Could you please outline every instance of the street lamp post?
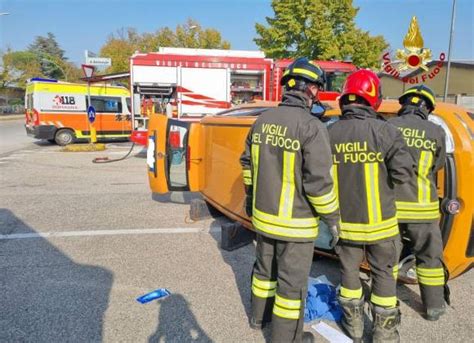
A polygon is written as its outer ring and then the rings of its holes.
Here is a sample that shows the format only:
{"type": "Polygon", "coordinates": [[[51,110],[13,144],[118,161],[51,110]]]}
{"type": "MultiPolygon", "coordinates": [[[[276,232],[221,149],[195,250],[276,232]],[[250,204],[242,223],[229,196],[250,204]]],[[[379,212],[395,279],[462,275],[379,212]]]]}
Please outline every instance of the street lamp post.
{"type": "Polygon", "coordinates": [[[62,67],[57,63],[51,60],[46,58],[43,55],[42,57],[42,61],[45,61],[50,63],[54,65],[59,68],[63,75],[64,75],[65,79],[66,83],[67,82],[67,78],[68,78],[67,74],[63,68],[64,67],[62,67]]]}
{"type": "Polygon", "coordinates": [[[455,12],[456,0],[453,0],[452,12],[451,23],[450,35],[449,42],[448,53],[447,68],[446,73],[445,84],[443,102],[446,102],[448,92],[449,78],[450,70],[451,58],[450,60],[452,43],[454,32],[455,12]]]}

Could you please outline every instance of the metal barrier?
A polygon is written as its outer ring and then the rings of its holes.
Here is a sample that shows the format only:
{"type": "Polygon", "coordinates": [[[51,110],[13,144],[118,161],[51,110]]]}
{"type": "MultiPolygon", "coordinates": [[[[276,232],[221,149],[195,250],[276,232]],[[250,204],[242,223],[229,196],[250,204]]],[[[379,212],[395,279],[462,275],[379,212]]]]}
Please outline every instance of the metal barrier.
{"type": "Polygon", "coordinates": [[[25,108],[24,105],[2,105],[4,106],[0,106],[0,114],[22,114],[25,112],[25,108]]]}

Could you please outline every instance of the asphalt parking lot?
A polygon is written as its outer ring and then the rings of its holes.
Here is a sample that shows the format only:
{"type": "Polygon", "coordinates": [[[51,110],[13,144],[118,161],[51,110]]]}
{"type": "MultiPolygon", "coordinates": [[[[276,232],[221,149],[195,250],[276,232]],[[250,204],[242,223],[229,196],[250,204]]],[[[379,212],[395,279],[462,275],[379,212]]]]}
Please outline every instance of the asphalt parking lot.
{"type": "MultiPolygon", "coordinates": [[[[129,158],[120,162],[105,164],[92,164],[92,158],[103,156],[115,158],[125,155],[130,143],[109,143],[105,152],[73,153],[61,152],[58,146],[30,140],[0,153],[0,313],[0,342],[265,342],[269,333],[252,331],[247,324],[250,307],[249,279],[254,257],[254,244],[229,252],[220,249],[220,225],[226,218],[214,218],[192,223],[188,217],[189,204],[153,200],[148,185],[145,156],[142,148],[136,147],[129,158]],[[172,295],[160,301],[143,304],[136,302],[136,297],[161,287],[169,289],[172,295]]],[[[472,316],[474,283],[474,271],[451,281],[452,305],[438,323],[427,322],[420,315],[421,307],[417,286],[399,285],[402,315],[401,342],[466,342],[472,340],[474,321],[472,316]]],[[[326,275],[335,285],[339,282],[337,261],[316,258],[310,276],[326,275]]]]}

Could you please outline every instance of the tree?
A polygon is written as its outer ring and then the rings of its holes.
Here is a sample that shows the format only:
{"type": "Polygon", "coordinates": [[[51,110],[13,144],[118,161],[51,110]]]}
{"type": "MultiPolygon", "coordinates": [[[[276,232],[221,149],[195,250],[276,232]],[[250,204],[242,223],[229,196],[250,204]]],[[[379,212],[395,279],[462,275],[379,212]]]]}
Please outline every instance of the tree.
{"type": "Polygon", "coordinates": [[[10,86],[25,88],[27,79],[34,77],[40,77],[44,76],[41,70],[41,66],[36,55],[34,53],[27,51],[13,51],[9,50],[2,55],[2,69],[0,73],[0,89],[10,86]]]}
{"type": "Polygon", "coordinates": [[[58,79],[62,77],[67,77],[66,73],[62,65],[67,59],[64,55],[64,50],[61,49],[53,33],[48,32],[46,37],[41,36],[37,36],[32,44],[31,43],[27,50],[38,56],[39,62],[41,65],[42,74],[47,77],[52,78],[58,79]]]}
{"type": "Polygon", "coordinates": [[[112,66],[105,71],[109,73],[122,72],[129,69],[129,59],[135,51],[149,52],[153,51],[157,51],[159,47],[174,47],[197,48],[220,49],[230,49],[230,43],[222,39],[221,34],[216,30],[211,28],[203,29],[199,23],[192,19],[188,19],[185,24],[177,25],[174,31],[168,27],[164,27],[160,28],[153,33],[148,33],[138,34],[134,28],[121,29],[114,34],[110,35],[100,51],[101,56],[112,58],[112,66]]]}
{"type": "Polygon", "coordinates": [[[140,43],[140,38],[136,31],[131,28],[126,29],[122,29],[114,35],[110,35],[105,45],[100,49],[100,56],[111,58],[112,65],[106,70],[108,73],[121,72],[129,69],[129,57],[137,50],[140,43]]]}
{"type": "Polygon", "coordinates": [[[25,88],[26,82],[29,78],[38,77],[61,79],[65,79],[68,81],[78,81],[82,75],[81,70],[72,63],[67,61],[67,59],[64,55],[64,51],[60,47],[52,33],[48,33],[46,37],[39,36],[35,38],[34,42],[24,51],[13,51],[10,49],[1,55],[2,63],[0,70],[0,88],[4,88],[10,86],[25,88]]]}
{"type": "Polygon", "coordinates": [[[220,49],[230,49],[230,43],[222,40],[221,34],[216,29],[207,29],[203,30],[200,24],[196,21],[192,19],[188,19],[184,25],[177,25],[175,32],[176,39],[176,43],[172,46],[190,48],[220,49]]]}
{"type": "Polygon", "coordinates": [[[354,7],[351,0],[272,0],[272,7],[275,14],[273,18],[267,17],[268,27],[258,23],[255,25],[258,36],[254,40],[259,47],[265,52],[266,56],[274,58],[291,58],[305,56],[311,59],[318,59],[323,60],[352,58],[353,62],[360,67],[380,67],[380,55],[388,46],[383,36],[372,36],[367,32],[356,27],[354,21],[358,8],[354,7]]]}

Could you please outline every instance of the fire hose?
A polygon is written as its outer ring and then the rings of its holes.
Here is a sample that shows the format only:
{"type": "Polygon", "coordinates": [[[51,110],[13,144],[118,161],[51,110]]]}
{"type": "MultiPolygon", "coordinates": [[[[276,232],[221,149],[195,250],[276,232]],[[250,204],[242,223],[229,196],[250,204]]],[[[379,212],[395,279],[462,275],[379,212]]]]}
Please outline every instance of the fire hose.
{"type": "Polygon", "coordinates": [[[109,159],[109,157],[97,157],[92,160],[92,163],[108,163],[117,162],[125,159],[130,155],[134,148],[135,144],[135,142],[134,141],[130,149],[127,153],[127,154],[120,158],[116,159],[109,159]]]}

